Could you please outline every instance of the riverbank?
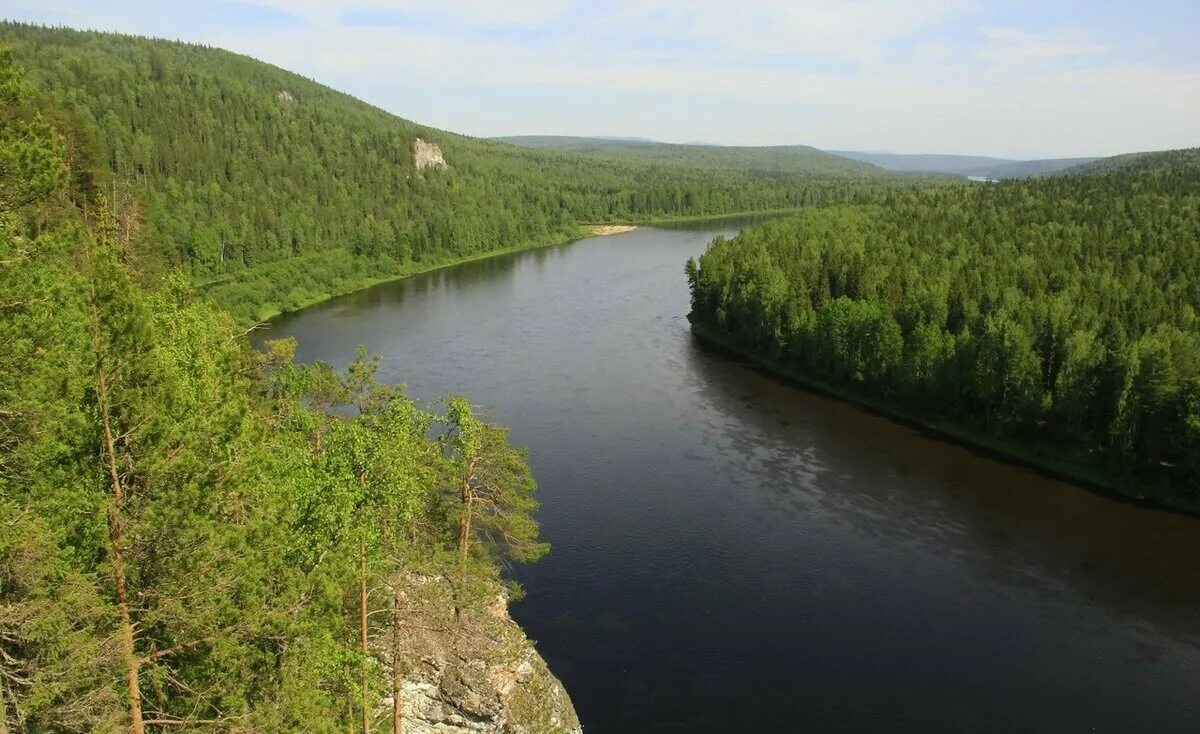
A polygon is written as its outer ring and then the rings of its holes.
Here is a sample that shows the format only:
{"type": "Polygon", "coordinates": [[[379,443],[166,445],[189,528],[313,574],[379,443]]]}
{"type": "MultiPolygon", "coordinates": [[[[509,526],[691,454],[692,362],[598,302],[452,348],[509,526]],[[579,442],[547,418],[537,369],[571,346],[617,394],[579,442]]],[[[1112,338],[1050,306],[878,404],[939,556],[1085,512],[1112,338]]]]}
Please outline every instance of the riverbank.
{"type": "Polygon", "coordinates": [[[746,362],[770,376],[801,388],[859,406],[871,412],[924,432],[948,442],[975,450],[990,457],[1036,471],[1052,478],[1070,482],[1112,499],[1190,515],[1200,515],[1200,504],[1194,499],[1179,496],[1165,487],[1151,484],[1135,486],[1115,477],[1103,467],[1064,457],[1061,451],[1051,447],[1043,448],[998,437],[949,420],[924,418],[897,404],[815,378],[775,360],[756,354],[710,326],[693,320],[689,313],[692,334],[704,345],[746,362]]]}
{"type": "Polygon", "coordinates": [[[346,289],[333,292],[303,302],[295,306],[270,312],[258,320],[264,321],[286,313],[293,312],[344,295],[385,283],[434,272],[472,262],[513,253],[555,247],[571,243],[588,236],[586,232],[582,232],[577,236],[541,243],[525,244],[492,250],[463,257],[436,261],[426,264],[417,264],[418,267],[401,272],[368,279],[346,289]]]}
{"type": "Polygon", "coordinates": [[[755,217],[770,217],[794,213],[797,209],[776,209],[723,214],[662,218],[633,222],[582,225],[560,237],[544,242],[524,243],[461,257],[418,262],[383,264],[356,256],[346,250],[331,250],[269,264],[196,285],[200,290],[210,296],[213,301],[247,323],[266,321],[286,313],[292,313],[328,300],[379,285],[483,259],[520,252],[564,245],[593,236],[607,236],[633,231],[642,226],[696,223],[755,217]]]}
{"type": "Polygon", "coordinates": [[[953,730],[964,716],[942,696],[969,696],[971,719],[1025,731],[1098,718],[1133,731],[1154,712],[1160,731],[1184,731],[1200,712],[1200,701],[1179,685],[1200,663],[1200,552],[1198,519],[1125,503],[992,459],[850,405],[798,389],[704,348],[680,325],[690,293],[679,266],[731,226],[702,229],[650,229],[547,251],[486,261],[373,289],[280,319],[252,339],[297,338],[299,361],[344,365],[362,344],[381,358],[378,380],[406,383],[409,395],[425,405],[446,394],[478,395],[532,457],[541,505],[535,515],[552,550],[544,561],[511,570],[527,594],[511,610],[569,693],[586,732],[641,732],[648,721],[683,732],[803,730],[953,730]],[[895,727],[897,703],[933,665],[939,670],[940,694],[904,709],[911,726],[895,727]],[[829,706],[770,692],[799,675],[829,706]],[[1074,697],[1056,695],[1055,681],[1094,680],[1074,697]],[[838,694],[850,688],[868,693],[848,709],[838,694]],[[679,686],[696,677],[697,660],[705,660],[702,686],[679,686]],[[996,644],[997,640],[1054,640],[1054,645],[996,644]],[[1133,655],[1150,645],[1162,655],[1133,655]]]}
{"type": "Polygon", "coordinates": [[[402,263],[368,260],[341,249],[326,251],[299,258],[280,261],[196,286],[217,304],[245,322],[260,322],[377,285],[428,273],[470,262],[513,253],[559,246],[592,236],[580,227],[575,231],[545,242],[524,243],[461,257],[402,263]]]}
{"type": "Polygon", "coordinates": [[[638,224],[648,226],[671,224],[697,223],[708,222],[718,222],[724,220],[739,219],[753,217],[771,217],[795,214],[802,211],[802,207],[790,207],[788,208],[743,211],[727,213],[698,215],[666,216],[636,220],[638,224]]]}
{"type": "Polygon", "coordinates": [[[638,229],[637,225],[613,224],[607,224],[605,225],[583,225],[584,231],[593,236],[606,236],[625,233],[638,229]]]}

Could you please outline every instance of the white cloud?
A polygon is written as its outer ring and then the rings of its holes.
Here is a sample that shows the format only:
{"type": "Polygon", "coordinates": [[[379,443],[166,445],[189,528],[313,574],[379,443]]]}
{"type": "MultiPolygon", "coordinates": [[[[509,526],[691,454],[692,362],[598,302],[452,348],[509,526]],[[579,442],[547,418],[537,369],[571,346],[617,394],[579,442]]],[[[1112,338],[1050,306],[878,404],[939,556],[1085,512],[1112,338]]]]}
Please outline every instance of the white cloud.
{"type": "MultiPolygon", "coordinates": [[[[1200,118],[1200,70],[1162,68],[1120,60],[1088,29],[1044,31],[981,22],[983,11],[949,0],[752,0],[737,4],[716,1],[621,0],[595,5],[577,0],[445,0],[439,4],[402,0],[360,0],[353,7],[416,13],[439,22],[374,26],[342,24],[346,8],[312,0],[257,0],[303,18],[301,26],[242,29],[235,24],[191,38],[186,27],[175,34],[252,55],[364,97],[368,101],[415,120],[476,135],[540,132],[624,134],[745,144],[804,143],[836,148],[891,149],[900,152],[968,152],[1000,155],[1097,154],[1198,144],[1191,122],[1200,118]]],[[[149,33],[120,1],[103,11],[63,0],[38,0],[68,15],[54,19],[89,26],[88,17],[105,16],[104,27],[149,33]]]]}
{"type": "Polygon", "coordinates": [[[912,152],[972,152],[1005,155],[1099,154],[1186,144],[1192,121],[1200,117],[1200,72],[1168,72],[1148,67],[1107,67],[1102,69],[1012,72],[1011,68],[924,66],[919,74],[904,66],[853,75],[727,64],[722,58],[679,58],[668,64],[637,54],[608,55],[600,48],[544,48],[450,37],[432,32],[408,33],[386,28],[351,28],[337,31],[333,39],[314,29],[298,29],[242,41],[241,48],[343,86],[368,73],[392,81],[364,84],[374,102],[409,117],[477,135],[537,132],[644,134],[670,139],[705,139],[733,143],[807,143],[830,147],[870,147],[912,152]],[[521,87],[541,90],[523,115],[472,114],[457,118],[453,110],[475,109],[463,102],[441,99],[480,87],[503,89],[521,87]],[[683,113],[667,117],[636,103],[612,107],[612,98],[658,95],[683,113]],[[584,100],[568,114],[559,108],[564,91],[584,100]],[[434,100],[403,93],[412,86],[438,90],[434,100]],[[436,106],[446,117],[431,118],[426,112],[436,106]]]}
{"type": "Polygon", "coordinates": [[[259,4],[265,5],[294,14],[316,25],[324,25],[334,23],[348,12],[365,11],[395,12],[440,18],[454,22],[483,27],[541,27],[562,17],[577,3],[565,0],[364,0],[349,3],[327,2],[319,0],[258,0],[259,4]]]}
{"type": "Polygon", "coordinates": [[[791,54],[863,60],[878,57],[885,42],[904,36],[961,12],[965,4],[946,0],[751,0],[733,3],[716,0],[699,0],[683,3],[666,0],[636,0],[612,5],[618,9],[598,21],[631,32],[659,34],[706,42],[722,52],[742,56],[791,54]]]}
{"type": "Polygon", "coordinates": [[[599,3],[565,0],[440,0],[360,0],[351,4],[329,3],[318,0],[257,0],[262,4],[295,14],[318,26],[333,26],[347,11],[395,11],[440,19],[474,29],[503,28],[543,28],[555,23],[586,22],[588,28],[557,28],[555,32],[582,33],[592,29],[609,33],[694,41],[720,53],[744,56],[791,54],[809,54],[861,59],[877,56],[881,44],[962,12],[971,6],[961,0],[743,0],[737,3],[726,0],[615,0],[599,3]]]}
{"type": "Polygon", "coordinates": [[[953,45],[943,42],[929,42],[917,45],[913,51],[913,57],[919,61],[932,62],[946,62],[951,60],[958,56],[958,53],[953,45]]]}
{"type": "Polygon", "coordinates": [[[1090,40],[1086,32],[1072,31],[1053,33],[1035,33],[1020,29],[1003,27],[985,27],[982,32],[988,42],[981,51],[980,57],[989,61],[1014,64],[1037,64],[1057,60],[1081,57],[1091,57],[1104,54],[1109,50],[1107,46],[1090,40]]]}

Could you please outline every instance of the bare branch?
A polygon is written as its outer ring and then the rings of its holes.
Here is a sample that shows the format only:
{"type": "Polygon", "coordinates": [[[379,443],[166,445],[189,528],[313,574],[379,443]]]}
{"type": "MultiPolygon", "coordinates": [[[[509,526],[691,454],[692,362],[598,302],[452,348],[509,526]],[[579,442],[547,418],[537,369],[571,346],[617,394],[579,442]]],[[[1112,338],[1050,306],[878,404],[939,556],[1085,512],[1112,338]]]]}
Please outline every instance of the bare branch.
{"type": "Polygon", "coordinates": [[[143,665],[173,654],[185,651],[208,643],[214,640],[216,636],[210,636],[202,638],[168,648],[143,656],[139,661],[139,665],[143,665]]]}

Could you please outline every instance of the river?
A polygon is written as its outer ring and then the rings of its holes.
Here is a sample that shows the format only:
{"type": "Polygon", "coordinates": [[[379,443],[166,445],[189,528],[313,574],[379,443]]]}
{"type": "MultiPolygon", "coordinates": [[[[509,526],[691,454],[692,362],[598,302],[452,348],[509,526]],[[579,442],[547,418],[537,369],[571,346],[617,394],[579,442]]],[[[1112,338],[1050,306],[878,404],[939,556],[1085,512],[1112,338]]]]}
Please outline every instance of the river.
{"type": "Polygon", "coordinates": [[[382,357],[382,378],[405,382],[418,399],[463,392],[511,428],[514,441],[530,450],[542,504],[538,517],[553,551],[542,563],[514,570],[528,593],[512,610],[573,697],[588,734],[862,731],[1200,732],[1200,520],[1114,501],[950,444],[844,403],[790,387],[700,345],[689,332],[683,264],[717,234],[733,235],[738,222],[632,232],[474,262],[355,293],[276,319],[264,336],[297,336],[300,359],[347,364],[360,344],[382,357]]]}

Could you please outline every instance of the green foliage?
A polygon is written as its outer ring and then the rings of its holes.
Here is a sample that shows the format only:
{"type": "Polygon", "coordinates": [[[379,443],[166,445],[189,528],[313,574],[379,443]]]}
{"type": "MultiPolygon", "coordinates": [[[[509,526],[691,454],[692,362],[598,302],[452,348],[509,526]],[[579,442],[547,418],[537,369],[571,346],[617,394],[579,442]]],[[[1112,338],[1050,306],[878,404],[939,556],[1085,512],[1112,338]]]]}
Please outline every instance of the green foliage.
{"type": "Polygon", "coordinates": [[[876,166],[806,146],[728,146],[664,143],[652,141],[562,136],[514,136],[495,139],[531,149],[575,153],[609,159],[626,159],[647,161],[674,167],[747,171],[784,177],[788,176],[833,179],[839,178],[856,179],[884,177],[886,173],[876,166]]]}
{"type": "MultiPolygon", "coordinates": [[[[150,730],[337,732],[378,706],[390,679],[370,645],[364,656],[359,636],[404,640],[403,608],[383,616],[374,589],[405,584],[407,568],[445,569],[455,541],[455,521],[446,517],[442,485],[452,468],[437,436],[450,429],[396,388],[376,382],[376,362],[364,354],[342,374],[325,365],[296,365],[293,343],[273,343],[261,354],[251,349],[237,320],[198,294],[190,277],[176,270],[159,279],[134,269],[128,229],[118,214],[137,199],[107,199],[69,164],[86,164],[77,141],[61,139],[32,108],[5,109],[8,128],[26,131],[20,141],[0,136],[0,161],[26,160],[27,169],[0,171],[7,192],[39,179],[37,201],[0,216],[0,731],[129,732],[140,719],[150,730]],[[13,147],[56,151],[50,158],[16,155],[13,147]]],[[[503,457],[488,481],[500,496],[516,493],[505,521],[536,548],[532,481],[524,455],[508,446],[494,452],[485,440],[480,455],[503,457]]],[[[479,592],[459,598],[480,606],[495,599],[495,568],[481,562],[458,572],[479,592]]],[[[0,56],[0,81],[15,88],[24,84],[7,56],[0,56]]],[[[213,253],[213,233],[200,225],[192,240],[197,252],[213,253]]],[[[504,435],[488,425],[484,438],[504,435]]]]}
{"type": "Polygon", "coordinates": [[[1200,160],[1200,147],[1176,150],[1130,153],[1100,159],[1069,168],[1065,173],[1074,175],[1115,172],[1160,171],[1182,167],[1195,166],[1200,160]]]}
{"type": "Polygon", "coordinates": [[[532,497],[536,487],[525,451],[510,446],[507,429],[478,419],[466,397],[454,396],[447,401],[446,430],[440,438],[450,465],[444,495],[452,508],[450,515],[458,517],[459,553],[465,559],[473,548],[496,560],[508,559],[524,562],[537,561],[549,552],[549,545],[538,541],[538,527],[532,516],[539,503],[532,497]]]}
{"type": "Polygon", "coordinates": [[[888,194],[879,204],[827,206],[748,230],[732,241],[719,239],[686,271],[692,291],[692,320],[755,354],[822,382],[900,407],[903,412],[957,425],[1099,468],[1134,493],[1171,487],[1171,501],[1194,507],[1200,499],[1200,443],[1196,442],[1197,396],[1200,385],[1200,229],[1200,161],[1183,151],[1164,164],[1111,173],[888,194]]]}
{"type": "Polygon", "coordinates": [[[14,64],[9,50],[0,47],[0,215],[20,209],[46,197],[66,180],[67,172],[64,146],[38,114],[29,112],[33,91],[14,64]]]}
{"type": "Polygon", "coordinates": [[[0,42],[8,43],[43,91],[95,145],[103,177],[133,188],[140,208],[130,204],[121,211],[143,225],[135,249],[145,273],[182,268],[217,302],[245,320],[261,318],[373,282],[504,249],[562,242],[581,234],[577,223],[623,221],[792,208],[855,196],[867,187],[853,178],[879,174],[876,169],[804,149],[796,159],[802,163],[777,170],[765,164],[776,159],[772,151],[739,149],[729,161],[703,157],[697,165],[678,166],[662,160],[613,159],[529,149],[451,134],[412,123],[276,67],[213,48],[108,34],[0,23],[0,42]],[[449,166],[417,170],[413,152],[416,138],[439,144],[449,166]]]}
{"type": "Polygon", "coordinates": [[[0,714],[2,723],[14,723],[17,731],[122,732],[121,702],[109,682],[119,677],[115,655],[107,635],[115,613],[86,574],[72,563],[69,553],[55,544],[53,529],[45,519],[7,499],[0,499],[0,602],[0,714]]]}

